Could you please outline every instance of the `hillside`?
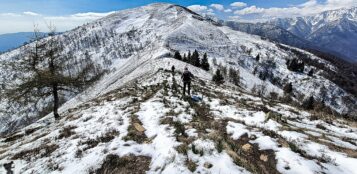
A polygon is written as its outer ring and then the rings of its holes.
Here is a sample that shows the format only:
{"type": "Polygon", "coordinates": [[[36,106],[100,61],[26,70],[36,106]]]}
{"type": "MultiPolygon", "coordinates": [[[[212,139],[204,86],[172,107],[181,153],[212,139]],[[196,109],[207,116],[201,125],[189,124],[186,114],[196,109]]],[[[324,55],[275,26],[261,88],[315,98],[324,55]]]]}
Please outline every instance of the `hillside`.
{"type": "MultiPolygon", "coordinates": [[[[319,120],[313,115],[282,103],[272,102],[241,92],[238,88],[226,86],[218,87],[209,81],[200,79],[209,78],[209,74],[203,73],[194,82],[194,93],[199,96],[204,96],[203,102],[197,103],[181,98],[179,93],[171,88],[173,81],[171,73],[160,70],[152,75],[146,75],[135,81],[95,99],[84,103],[63,113],[63,118],[57,122],[52,122],[52,116],[46,117],[34,124],[11,136],[0,139],[1,150],[0,157],[2,164],[6,161],[15,160],[15,164],[22,173],[92,173],[104,173],[108,171],[124,173],[186,173],[299,173],[303,171],[310,173],[318,172],[329,173],[352,173],[356,171],[353,164],[357,162],[356,149],[356,128],[349,126],[347,122],[336,120],[319,120]]],[[[185,65],[171,59],[165,58],[164,62],[174,64],[181,68],[185,65]]],[[[181,74],[177,74],[174,78],[178,80],[181,74]]],[[[196,74],[196,68],[190,67],[196,74]]],[[[164,68],[170,68],[168,63],[164,68]]]]}
{"type": "MultiPolygon", "coordinates": [[[[52,114],[43,114],[42,109],[51,104],[51,99],[38,99],[34,97],[28,105],[14,105],[5,98],[0,98],[0,128],[3,135],[0,139],[0,163],[14,161],[21,173],[105,173],[109,171],[128,173],[213,173],[295,173],[302,170],[311,173],[352,173],[356,171],[352,164],[356,163],[356,124],[335,116],[344,116],[355,120],[357,101],[355,95],[327,78],[326,74],[337,72],[337,68],[331,63],[302,50],[264,40],[259,37],[220,26],[183,7],[170,4],[153,4],[146,6],[117,12],[91,23],[54,37],[65,45],[64,52],[69,73],[78,73],[80,67],[71,67],[89,59],[98,63],[98,69],[106,73],[91,86],[83,91],[62,94],[64,102],[60,109],[61,120],[54,121],[52,114]],[[197,103],[182,97],[180,92],[174,90],[171,86],[181,85],[180,73],[187,66],[195,76],[193,90],[196,95],[203,97],[203,101],[197,103]],[[209,72],[172,58],[174,51],[186,53],[197,49],[200,54],[207,53],[211,67],[209,72]],[[216,69],[235,68],[240,72],[240,83],[239,87],[233,85],[228,81],[219,87],[210,81],[216,69]],[[307,111],[299,106],[311,96],[325,105],[321,108],[331,111],[323,112],[319,108],[307,111]],[[306,62],[302,71],[293,71],[287,65],[287,61],[299,60],[306,62]],[[288,101],[284,101],[284,86],[291,83],[293,88],[288,101]],[[173,78],[168,71],[173,64],[178,71],[173,78]],[[314,74],[309,73],[313,69],[314,74]]],[[[13,51],[0,55],[0,61],[16,63],[21,57],[23,50],[30,49],[30,44],[13,51]]],[[[21,76],[24,72],[10,71],[4,64],[0,64],[0,74],[3,83],[21,76]]]]}

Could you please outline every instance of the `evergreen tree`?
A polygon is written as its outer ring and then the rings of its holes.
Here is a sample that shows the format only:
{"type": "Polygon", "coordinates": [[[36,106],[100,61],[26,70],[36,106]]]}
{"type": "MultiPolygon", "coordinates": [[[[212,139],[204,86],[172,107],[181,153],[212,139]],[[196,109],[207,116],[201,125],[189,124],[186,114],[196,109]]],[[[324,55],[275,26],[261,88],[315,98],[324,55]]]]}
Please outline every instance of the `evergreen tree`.
{"type": "Polygon", "coordinates": [[[304,70],[304,62],[300,61],[296,58],[293,59],[289,60],[288,60],[286,64],[288,69],[291,71],[300,72],[302,73],[304,70]]]}
{"type": "Polygon", "coordinates": [[[259,62],[260,58],[260,54],[259,53],[256,57],[256,61],[259,62]]]}
{"type": "Polygon", "coordinates": [[[308,72],[308,76],[313,76],[314,72],[314,70],[312,69],[308,72]]]}
{"type": "Polygon", "coordinates": [[[234,68],[230,67],[229,72],[229,76],[230,82],[237,86],[239,86],[240,81],[239,70],[235,70],[234,68]]]}
{"type": "Polygon", "coordinates": [[[314,98],[315,97],[311,96],[306,100],[304,101],[302,105],[304,109],[310,110],[314,108],[314,98]]]}
{"type": "Polygon", "coordinates": [[[187,62],[190,63],[191,61],[191,52],[189,50],[187,57],[187,62]]]}
{"type": "Polygon", "coordinates": [[[207,56],[207,53],[205,53],[203,57],[201,62],[201,66],[204,70],[209,71],[210,67],[207,56]]]}
{"type": "Polygon", "coordinates": [[[224,82],[224,78],[221,73],[219,69],[217,69],[215,74],[212,78],[212,82],[213,81],[218,85],[225,83],[224,82]]]}
{"type": "Polygon", "coordinates": [[[178,60],[182,60],[182,56],[181,55],[179,52],[180,51],[175,51],[174,56],[174,58],[178,60]]]}
{"type": "Polygon", "coordinates": [[[292,93],[293,87],[292,88],[292,83],[289,83],[285,85],[283,89],[286,94],[288,94],[292,93]]]}
{"type": "Polygon", "coordinates": [[[186,53],[184,53],[183,60],[185,62],[187,62],[187,58],[186,53]]]}
{"type": "Polygon", "coordinates": [[[192,55],[190,61],[191,59],[191,64],[197,67],[200,67],[200,61],[199,54],[197,50],[195,50],[192,55]]]}

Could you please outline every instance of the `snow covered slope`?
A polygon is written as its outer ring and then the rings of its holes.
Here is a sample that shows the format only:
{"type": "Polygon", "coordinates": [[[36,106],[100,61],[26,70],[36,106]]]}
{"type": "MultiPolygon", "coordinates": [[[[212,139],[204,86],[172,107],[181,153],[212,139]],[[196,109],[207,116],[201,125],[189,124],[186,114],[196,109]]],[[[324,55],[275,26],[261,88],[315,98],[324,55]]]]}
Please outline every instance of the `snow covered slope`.
{"type": "MultiPolygon", "coordinates": [[[[187,98],[182,98],[180,93],[172,87],[181,77],[178,71],[174,77],[168,70],[169,66],[162,66],[162,69],[157,70],[138,78],[134,81],[101,96],[63,112],[61,121],[53,121],[50,115],[8,137],[0,138],[0,164],[14,162],[14,170],[20,173],[101,173],[109,172],[118,173],[165,173],[169,174],[182,173],[326,173],[330,174],[347,173],[356,173],[357,151],[357,130],[356,125],[351,125],[347,122],[336,119],[317,119],[317,116],[282,103],[264,100],[258,97],[243,92],[238,88],[227,85],[217,86],[204,78],[210,78],[210,75],[194,67],[188,67],[199,76],[193,81],[193,91],[196,96],[203,96],[203,101],[196,103],[187,98]]],[[[171,58],[162,58],[164,62],[179,66],[183,64],[171,58]]],[[[0,172],[5,172],[4,168],[0,167],[0,172]]]]}
{"type": "MultiPolygon", "coordinates": [[[[207,20],[183,7],[169,4],[154,4],[146,6],[117,12],[94,22],[77,28],[68,32],[55,37],[66,45],[64,54],[72,56],[66,63],[85,61],[88,57],[99,64],[104,69],[109,72],[89,89],[75,97],[71,95],[66,95],[66,102],[60,110],[64,112],[82,103],[96,98],[118,88],[127,83],[134,82],[137,78],[154,73],[160,67],[172,66],[169,61],[162,59],[177,50],[183,53],[196,49],[201,53],[207,52],[211,64],[216,60],[217,64],[212,66],[211,74],[219,66],[233,67],[240,70],[242,87],[249,91],[260,86],[266,90],[262,93],[267,96],[271,92],[275,92],[282,96],[282,89],[285,84],[291,82],[294,86],[293,94],[301,99],[311,96],[318,100],[322,100],[335,111],[353,118],[357,115],[356,98],[323,76],[325,70],[307,64],[303,73],[289,71],[286,66],[286,61],[297,56],[293,52],[282,48],[276,44],[248,34],[231,30],[227,27],[222,27],[213,22],[207,20]],[[267,72],[269,76],[264,79],[257,77],[267,72]],[[312,76],[306,75],[312,68],[316,73],[312,76]],[[259,54],[261,58],[258,62],[255,57],[259,54]],[[320,95],[323,88],[327,95],[320,95]]],[[[39,111],[35,107],[11,106],[11,103],[6,103],[6,99],[1,98],[1,111],[7,110],[1,114],[0,132],[10,132],[26,124],[21,120],[37,120],[39,111]]],[[[291,48],[332,71],[336,70],[333,65],[315,56],[295,48],[291,48]]],[[[0,55],[0,61],[15,61],[20,58],[24,48],[19,49],[0,55]]],[[[5,67],[0,65],[1,78],[20,72],[7,72],[5,67]]],[[[210,79],[209,73],[195,70],[202,79],[210,79]]],[[[175,63],[182,70],[185,66],[185,62],[175,63]]],[[[36,105],[43,105],[43,100],[36,105]]]]}

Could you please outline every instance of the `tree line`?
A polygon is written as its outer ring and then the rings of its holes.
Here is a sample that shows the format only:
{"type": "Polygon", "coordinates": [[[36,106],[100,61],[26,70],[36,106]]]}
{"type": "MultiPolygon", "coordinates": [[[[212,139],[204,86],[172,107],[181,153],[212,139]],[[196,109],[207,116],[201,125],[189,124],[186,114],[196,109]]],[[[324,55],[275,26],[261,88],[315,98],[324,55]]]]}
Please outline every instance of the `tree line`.
{"type": "Polygon", "coordinates": [[[183,61],[188,63],[194,66],[204,69],[205,71],[209,71],[210,69],[210,65],[208,61],[207,54],[208,53],[204,53],[203,57],[201,59],[197,50],[196,50],[191,54],[190,50],[187,55],[187,57],[185,53],[183,56],[182,56],[179,51],[175,51],[174,56],[175,59],[183,61]]]}

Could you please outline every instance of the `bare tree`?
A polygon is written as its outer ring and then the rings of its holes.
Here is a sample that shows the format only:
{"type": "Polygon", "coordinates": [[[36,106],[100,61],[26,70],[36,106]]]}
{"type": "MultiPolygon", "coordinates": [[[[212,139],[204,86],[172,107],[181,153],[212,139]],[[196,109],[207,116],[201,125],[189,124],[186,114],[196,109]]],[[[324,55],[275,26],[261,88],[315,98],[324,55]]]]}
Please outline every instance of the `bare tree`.
{"type": "Polygon", "coordinates": [[[61,41],[58,36],[56,36],[55,27],[49,26],[50,32],[46,38],[40,39],[39,31],[35,28],[34,42],[28,45],[25,49],[23,56],[19,58],[19,60],[12,63],[11,66],[15,71],[20,72],[15,81],[11,83],[6,91],[6,95],[14,102],[25,102],[29,103],[32,99],[37,101],[41,99],[44,100],[50,96],[52,99],[54,119],[59,119],[58,109],[60,105],[60,92],[64,91],[76,93],[82,90],[94,81],[101,75],[97,69],[97,66],[89,59],[85,59],[85,63],[77,66],[81,66],[76,73],[68,73],[68,55],[63,54],[64,48],[61,41]]]}

